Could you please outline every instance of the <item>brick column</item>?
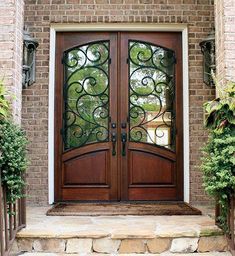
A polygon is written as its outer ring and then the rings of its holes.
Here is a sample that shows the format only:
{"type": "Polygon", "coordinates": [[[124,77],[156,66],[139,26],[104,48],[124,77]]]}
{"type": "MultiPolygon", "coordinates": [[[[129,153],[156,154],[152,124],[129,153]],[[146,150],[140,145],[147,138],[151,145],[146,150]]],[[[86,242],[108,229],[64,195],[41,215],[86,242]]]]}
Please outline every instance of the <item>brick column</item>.
{"type": "Polygon", "coordinates": [[[235,81],[235,0],[215,0],[215,17],[216,39],[216,57],[217,75],[220,81],[222,81],[224,84],[226,80],[230,80],[235,81]]]}
{"type": "Polygon", "coordinates": [[[1,0],[0,3],[0,79],[3,79],[5,84],[12,95],[14,95],[12,102],[12,110],[13,116],[16,122],[20,123],[21,119],[21,112],[22,94],[21,96],[22,88],[22,55],[23,33],[23,29],[24,0],[1,0]]]}

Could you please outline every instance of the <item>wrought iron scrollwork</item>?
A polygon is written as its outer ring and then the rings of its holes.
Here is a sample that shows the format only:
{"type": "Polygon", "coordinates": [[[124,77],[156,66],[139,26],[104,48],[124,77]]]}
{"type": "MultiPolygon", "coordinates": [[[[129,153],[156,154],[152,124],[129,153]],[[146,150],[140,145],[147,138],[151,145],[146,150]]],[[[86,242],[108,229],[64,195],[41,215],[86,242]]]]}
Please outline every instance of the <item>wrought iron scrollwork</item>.
{"type": "Polygon", "coordinates": [[[149,143],[160,146],[163,146],[174,151],[175,145],[175,65],[176,61],[174,51],[142,41],[129,40],[129,56],[128,60],[129,66],[129,119],[130,123],[129,130],[129,140],[133,142],[138,142],[149,143]]]}
{"type": "Polygon", "coordinates": [[[64,52],[63,62],[64,68],[64,80],[63,97],[64,101],[63,122],[63,131],[64,149],[66,150],[77,147],[81,147],[90,143],[109,141],[109,124],[108,126],[109,118],[109,41],[98,41],[70,49],[64,52]]]}

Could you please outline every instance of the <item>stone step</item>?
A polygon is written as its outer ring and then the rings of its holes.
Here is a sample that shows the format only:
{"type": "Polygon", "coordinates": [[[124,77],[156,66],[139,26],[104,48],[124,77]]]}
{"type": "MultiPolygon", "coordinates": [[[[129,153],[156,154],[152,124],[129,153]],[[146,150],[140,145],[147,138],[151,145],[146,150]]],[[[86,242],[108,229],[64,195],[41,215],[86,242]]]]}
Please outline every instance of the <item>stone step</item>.
{"type": "MultiPolygon", "coordinates": [[[[157,256],[195,256],[195,253],[182,254],[168,253],[165,253],[161,254],[118,254],[118,256],[157,256]]],[[[49,253],[37,253],[33,252],[35,253],[24,253],[21,255],[26,256],[68,256],[68,254],[49,253]]],[[[196,256],[231,256],[231,253],[227,252],[211,252],[207,253],[197,253],[196,256]]],[[[77,255],[86,256],[114,256],[117,254],[103,254],[91,253],[89,254],[69,254],[69,256],[79,256],[77,255]]]]}
{"type": "Polygon", "coordinates": [[[126,253],[161,253],[165,252],[178,253],[191,253],[196,252],[196,253],[216,251],[225,251],[228,249],[226,239],[222,236],[211,236],[209,237],[181,237],[179,238],[159,237],[148,239],[142,238],[134,239],[136,238],[118,239],[114,239],[107,237],[95,239],[87,238],[71,238],[67,239],[53,238],[17,238],[17,242],[14,251],[23,252],[44,252],[65,253],[69,254],[76,253],[89,253],[93,252],[100,253],[117,253],[121,254],[126,253]]]}
{"type": "MultiPolygon", "coordinates": [[[[77,216],[45,216],[45,210],[34,208],[32,212],[28,211],[27,227],[17,234],[17,241],[14,246],[14,252],[43,253],[45,255],[52,253],[60,255],[67,254],[96,255],[90,253],[97,253],[97,255],[129,254],[172,255],[179,253],[202,255],[201,253],[211,252],[213,254],[203,254],[206,255],[216,255],[215,252],[226,252],[228,249],[226,239],[219,228],[214,224],[214,220],[207,216],[100,216],[96,217],[86,216],[81,217],[77,216]]],[[[220,255],[230,255],[225,253],[220,255]]]]}

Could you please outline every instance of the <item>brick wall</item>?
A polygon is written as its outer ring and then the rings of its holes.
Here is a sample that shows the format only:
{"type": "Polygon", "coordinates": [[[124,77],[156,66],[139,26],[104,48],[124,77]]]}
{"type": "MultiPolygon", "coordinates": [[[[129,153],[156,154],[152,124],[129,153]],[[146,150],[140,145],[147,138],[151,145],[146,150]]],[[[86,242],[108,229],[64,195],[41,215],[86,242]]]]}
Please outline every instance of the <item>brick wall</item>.
{"type": "Polygon", "coordinates": [[[216,37],[216,51],[217,71],[218,79],[224,82],[227,80],[235,81],[235,0],[215,0],[215,15],[216,37]]]}
{"type": "Polygon", "coordinates": [[[215,3],[215,34],[216,42],[215,40],[216,46],[216,74],[218,78],[218,79],[222,81],[225,75],[225,65],[224,56],[225,52],[224,45],[224,15],[223,0],[216,0],[215,3]]]}
{"type": "Polygon", "coordinates": [[[189,77],[190,87],[189,91],[190,101],[190,170],[191,202],[206,203],[207,198],[202,187],[202,175],[199,169],[201,152],[200,154],[200,148],[206,139],[207,135],[203,127],[203,116],[202,103],[214,97],[214,90],[203,84],[202,77],[202,56],[199,45],[200,41],[205,38],[213,25],[214,19],[214,6],[212,0],[49,0],[25,0],[25,22],[34,36],[39,40],[39,47],[37,51],[37,57],[36,84],[23,91],[23,112],[22,117],[23,125],[26,130],[31,142],[30,149],[30,155],[31,165],[28,171],[29,195],[30,193],[29,202],[33,204],[45,204],[48,200],[48,156],[47,133],[48,111],[49,49],[49,31],[51,23],[94,23],[98,22],[102,23],[119,22],[142,23],[181,23],[188,24],[189,32],[189,77]]]}
{"type": "Polygon", "coordinates": [[[0,79],[4,79],[4,83],[7,87],[11,94],[15,96],[12,101],[12,112],[16,122],[20,123],[21,117],[21,103],[22,95],[21,97],[22,87],[22,55],[23,33],[22,35],[24,18],[23,19],[24,4],[24,0],[1,0],[0,3],[0,53],[0,79]]]}

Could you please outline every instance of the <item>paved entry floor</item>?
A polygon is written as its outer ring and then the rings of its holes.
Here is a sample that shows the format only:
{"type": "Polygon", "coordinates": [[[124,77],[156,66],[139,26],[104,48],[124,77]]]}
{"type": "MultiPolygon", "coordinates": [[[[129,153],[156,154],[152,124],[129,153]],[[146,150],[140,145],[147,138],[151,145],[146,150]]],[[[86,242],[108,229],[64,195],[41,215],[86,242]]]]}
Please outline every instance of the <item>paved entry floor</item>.
{"type": "Polygon", "coordinates": [[[113,239],[138,238],[170,237],[196,237],[207,234],[212,234],[216,235],[221,233],[220,229],[214,224],[214,220],[207,215],[197,216],[98,216],[94,217],[78,216],[46,216],[45,213],[51,207],[31,207],[27,209],[27,227],[18,234],[19,237],[39,237],[41,236],[46,238],[55,237],[59,238],[80,237],[99,238],[108,236],[113,239]]]}
{"type": "Polygon", "coordinates": [[[90,256],[115,255],[169,255],[192,255],[191,252],[197,252],[196,255],[201,256],[228,256],[231,254],[227,251],[227,243],[220,229],[214,223],[214,219],[209,216],[213,214],[213,211],[207,208],[200,208],[205,215],[163,216],[126,216],[122,215],[118,216],[45,216],[49,207],[31,207],[27,209],[27,227],[18,233],[15,251],[23,253],[25,256],[84,255],[90,256]]]}

